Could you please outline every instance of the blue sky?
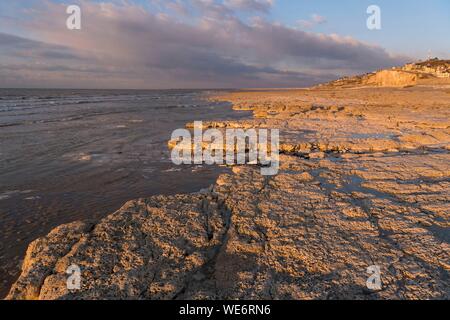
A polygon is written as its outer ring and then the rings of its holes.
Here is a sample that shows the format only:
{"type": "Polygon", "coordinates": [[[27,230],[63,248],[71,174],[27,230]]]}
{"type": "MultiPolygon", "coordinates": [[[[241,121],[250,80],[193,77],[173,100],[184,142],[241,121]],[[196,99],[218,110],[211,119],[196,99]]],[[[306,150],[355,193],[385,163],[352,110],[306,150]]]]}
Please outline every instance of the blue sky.
{"type": "Polygon", "coordinates": [[[339,0],[117,0],[113,1],[85,0],[18,0],[0,2],[0,86],[133,88],[278,87],[300,87],[331,80],[342,76],[363,73],[426,58],[429,54],[450,60],[450,0],[339,0]],[[69,4],[78,4],[82,11],[82,30],[75,31],[67,30],[65,23],[67,16],[65,10],[69,4]],[[381,10],[382,29],[371,31],[366,26],[368,5],[378,5],[381,10]]]}
{"type": "Polygon", "coordinates": [[[300,19],[307,19],[313,12],[327,18],[327,23],[317,26],[313,31],[328,33],[336,33],[342,35],[349,35],[363,41],[378,44],[390,50],[420,57],[427,56],[430,49],[436,55],[442,54],[450,58],[450,1],[446,0],[343,0],[337,1],[329,0],[277,0],[273,9],[272,18],[293,26],[300,19]],[[382,19],[382,31],[371,31],[366,28],[366,8],[373,3],[381,7],[382,19]]]}

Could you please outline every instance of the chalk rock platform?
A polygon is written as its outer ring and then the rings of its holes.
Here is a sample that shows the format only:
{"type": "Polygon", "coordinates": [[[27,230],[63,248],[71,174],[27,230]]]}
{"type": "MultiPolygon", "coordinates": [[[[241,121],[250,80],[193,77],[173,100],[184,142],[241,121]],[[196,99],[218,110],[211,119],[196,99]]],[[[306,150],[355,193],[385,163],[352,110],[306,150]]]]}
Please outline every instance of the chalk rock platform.
{"type": "Polygon", "coordinates": [[[450,103],[450,87],[419,86],[412,88],[362,88],[233,93],[216,99],[231,101],[237,109],[253,110],[255,118],[247,121],[204,123],[210,128],[273,128],[281,131],[281,165],[279,175],[262,177],[258,166],[235,166],[229,174],[222,174],[214,185],[198,194],[153,197],[129,202],[122,209],[95,223],[77,222],[59,227],[29,246],[19,278],[10,291],[7,299],[450,299],[450,103]],[[81,290],[68,290],[66,269],[75,264],[81,269],[81,290]],[[378,266],[381,271],[382,290],[372,290],[367,287],[369,266],[378,266]]]}

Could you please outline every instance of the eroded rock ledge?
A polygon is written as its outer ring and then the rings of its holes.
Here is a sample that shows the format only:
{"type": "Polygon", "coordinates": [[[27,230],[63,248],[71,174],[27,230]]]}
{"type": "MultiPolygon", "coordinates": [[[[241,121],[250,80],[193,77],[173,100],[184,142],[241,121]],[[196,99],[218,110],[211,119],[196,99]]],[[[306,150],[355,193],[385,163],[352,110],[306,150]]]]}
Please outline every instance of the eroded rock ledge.
{"type": "MultiPolygon", "coordinates": [[[[57,228],[47,236],[30,245],[23,267],[23,273],[10,292],[8,299],[305,299],[448,298],[449,246],[448,231],[448,178],[435,174],[424,177],[410,174],[410,166],[426,168],[417,155],[401,160],[395,157],[372,158],[368,156],[339,163],[326,159],[312,162],[292,156],[282,156],[282,171],[277,177],[263,178],[255,167],[235,167],[232,174],[222,175],[214,188],[199,194],[170,197],[156,197],[129,202],[120,210],[95,225],[76,223],[57,228]],[[366,289],[366,268],[371,265],[380,265],[383,272],[383,291],[375,292],[366,289]],[[82,272],[82,290],[70,292],[66,288],[66,268],[72,264],[80,265],[82,272]],[[391,178],[395,175],[405,180],[398,182],[391,178]],[[372,161],[382,161],[374,166],[372,161]]],[[[445,167],[447,159],[441,155],[434,155],[436,162],[445,167]]]]}
{"type": "Polygon", "coordinates": [[[123,208],[94,225],[80,222],[70,224],[57,228],[45,237],[37,240],[30,245],[23,266],[22,274],[11,290],[7,299],[173,299],[183,294],[191,281],[204,278],[208,263],[214,259],[224,240],[224,236],[229,228],[230,216],[223,203],[213,191],[201,194],[167,197],[156,197],[128,202],[123,208]],[[82,290],[74,292],[67,291],[66,283],[68,276],[66,270],[72,264],[79,265],[82,273],[82,290]]]}

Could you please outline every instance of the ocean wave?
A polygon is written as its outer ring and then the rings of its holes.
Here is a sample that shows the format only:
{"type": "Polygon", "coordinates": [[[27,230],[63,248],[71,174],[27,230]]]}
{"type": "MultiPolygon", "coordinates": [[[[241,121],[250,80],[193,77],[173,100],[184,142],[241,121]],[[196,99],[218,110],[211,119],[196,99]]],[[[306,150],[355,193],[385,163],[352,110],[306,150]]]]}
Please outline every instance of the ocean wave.
{"type": "Polygon", "coordinates": [[[144,95],[138,96],[125,96],[102,96],[98,97],[94,96],[82,97],[66,97],[57,99],[54,97],[32,97],[34,98],[26,97],[17,97],[14,99],[3,99],[0,103],[0,112],[20,111],[34,108],[50,106],[75,105],[96,103],[113,102],[124,102],[128,101],[133,102],[147,100],[155,100],[161,97],[144,95]]]}

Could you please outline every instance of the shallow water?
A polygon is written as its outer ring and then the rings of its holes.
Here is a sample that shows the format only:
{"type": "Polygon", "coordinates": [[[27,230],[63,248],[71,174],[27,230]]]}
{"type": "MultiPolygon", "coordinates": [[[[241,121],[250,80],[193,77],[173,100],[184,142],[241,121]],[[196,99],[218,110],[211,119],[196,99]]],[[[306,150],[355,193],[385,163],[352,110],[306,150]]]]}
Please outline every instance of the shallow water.
{"type": "Polygon", "coordinates": [[[250,113],[233,111],[229,104],[208,102],[204,97],[212,92],[202,91],[170,91],[44,90],[0,89],[0,297],[5,295],[18,274],[21,261],[28,244],[60,224],[82,219],[98,219],[118,209],[128,200],[159,194],[192,193],[211,184],[224,169],[209,166],[177,167],[171,163],[167,143],[173,130],[184,127],[186,123],[198,120],[221,120],[248,117],[250,113]]]}

